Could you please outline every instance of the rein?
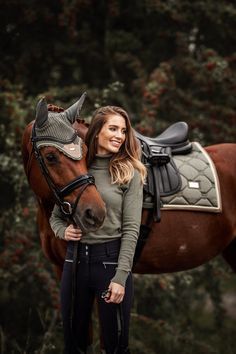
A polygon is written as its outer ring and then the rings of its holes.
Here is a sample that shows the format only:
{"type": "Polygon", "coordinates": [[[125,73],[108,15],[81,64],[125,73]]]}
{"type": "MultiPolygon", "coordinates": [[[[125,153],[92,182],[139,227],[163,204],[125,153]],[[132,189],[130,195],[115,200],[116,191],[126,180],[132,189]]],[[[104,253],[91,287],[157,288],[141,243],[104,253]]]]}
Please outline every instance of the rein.
{"type": "MultiPolygon", "coordinates": [[[[33,151],[38,162],[43,175],[50,189],[53,193],[57,203],[60,207],[62,212],[66,217],[70,217],[72,220],[78,203],[82,194],[89,185],[95,185],[95,181],[93,176],[87,174],[79,176],[74,180],[70,182],[62,188],[58,188],[53,181],[39,149],[36,143],[43,140],[47,140],[60,141],[50,136],[41,137],[37,137],[36,134],[35,123],[32,128],[32,133],[31,140],[33,148],[33,151]],[[77,188],[82,187],[80,190],[74,203],[71,203],[65,200],[64,198],[77,188]]],[[[75,133],[72,140],[66,142],[72,142],[77,134],[75,133]]]]}

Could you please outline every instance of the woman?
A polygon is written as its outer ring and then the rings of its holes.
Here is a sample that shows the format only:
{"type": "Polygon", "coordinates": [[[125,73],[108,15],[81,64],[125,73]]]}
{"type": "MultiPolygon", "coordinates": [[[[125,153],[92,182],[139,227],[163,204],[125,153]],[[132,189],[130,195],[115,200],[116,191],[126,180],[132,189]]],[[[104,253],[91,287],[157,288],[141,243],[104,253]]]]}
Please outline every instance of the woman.
{"type": "Polygon", "coordinates": [[[88,147],[87,161],[90,174],[94,175],[96,185],[106,205],[107,213],[104,223],[100,229],[95,232],[83,232],[72,225],[67,225],[60,212],[59,208],[55,206],[50,221],[52,229],[57,237],[65,239],[68,243],[67,253],[64,265],[61,286],[61,300],[65,342],[65,353],[86,353],[87,344],[87,336],[94,298],[97,299],[102,336],[106,354],[123,353],[129,353],[128,344],[128,335],[130,314],[132,302],[132,280],[131,269],[141,220],[143,184],[146,176],[146,169],[139,159],[140,155],[140,149],[136,139],[127,113],[121,107],[107,106],[95,110],[85,141],[88,147]],[[76,294],[74,313],[74,322],[73,334],[70,330],[70,318],[73,247],[80,240],[78,252],[79,262],[77,269],[76,294]]]}

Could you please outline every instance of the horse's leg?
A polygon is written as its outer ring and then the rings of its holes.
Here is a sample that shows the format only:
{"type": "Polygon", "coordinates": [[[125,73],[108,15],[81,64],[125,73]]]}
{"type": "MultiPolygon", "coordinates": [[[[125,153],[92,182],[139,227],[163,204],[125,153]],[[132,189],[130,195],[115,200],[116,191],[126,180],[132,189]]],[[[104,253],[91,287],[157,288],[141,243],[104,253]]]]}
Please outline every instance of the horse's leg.
{"type": "Polygon", "coordinates": [[[222,255],[223,257],[230,266],[235,273],[236,273],[236,237],[226,248],[222,253],[222,255]]]}

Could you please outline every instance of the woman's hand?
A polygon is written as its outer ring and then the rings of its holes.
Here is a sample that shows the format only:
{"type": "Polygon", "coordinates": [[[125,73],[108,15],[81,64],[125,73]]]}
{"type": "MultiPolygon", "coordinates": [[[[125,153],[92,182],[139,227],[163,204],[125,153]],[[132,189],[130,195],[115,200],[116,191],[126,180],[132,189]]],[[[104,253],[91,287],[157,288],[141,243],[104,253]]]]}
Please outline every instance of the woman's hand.
{"type": "Polygon", "coordinates": [[[64,237],[66,241],[78,241],[80,240],[82,236],[82,232],[80,228],[78,227],[76,227],[72,224],[70,224],[65,230],[65,235],[64,237]]]}
{"type": "Polygon", "coordinates": [[[125,288],[121,285],[117,283],[111,282],[109,287],[108,290],[110,294],[108,298],[105,298],[105,301],[108,303],[114,303],[118,304],[122,302],[124,297],[125,292],[125,288]]]}

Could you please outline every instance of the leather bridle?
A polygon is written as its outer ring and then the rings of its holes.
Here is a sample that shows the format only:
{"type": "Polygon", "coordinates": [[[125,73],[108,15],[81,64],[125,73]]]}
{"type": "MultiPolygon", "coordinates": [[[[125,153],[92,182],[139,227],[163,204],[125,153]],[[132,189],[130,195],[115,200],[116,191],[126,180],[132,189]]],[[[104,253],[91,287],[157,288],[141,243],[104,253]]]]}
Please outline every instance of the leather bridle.
{"type": "MultiPolygon", "coordinates": [[[[55,184],[49,172],[39,148],[38,148],[36,143],[43,140],[52,141],[57,141],[56,137],[47,136],[43,137],[41,136],[37,137],[36,135],[35,122],[32,127],[32,131],[31,142],[32,140],[33,151],[38,162],[43,175],[50,189],[53,193],[57,204],[59,205],[62,212],[65,216],[72,219],[76,209],[78,203],[82,194],[89,185],[95,185],[95,181],[93,176],[88,174],[83,175],[79,176],[75,179],[70,182],[62,188],[58,188],[55,184]],[[81,187],[74,203],[71,203],[65,200],[64,198],[77,188],[81,187]]],[[[76,136],[77,136],[76,131],[72,138],[68,143],[73,142],[76,136]]]]}

